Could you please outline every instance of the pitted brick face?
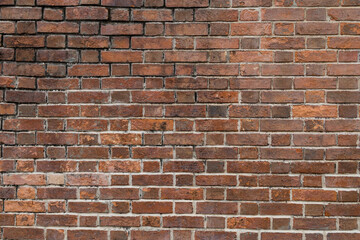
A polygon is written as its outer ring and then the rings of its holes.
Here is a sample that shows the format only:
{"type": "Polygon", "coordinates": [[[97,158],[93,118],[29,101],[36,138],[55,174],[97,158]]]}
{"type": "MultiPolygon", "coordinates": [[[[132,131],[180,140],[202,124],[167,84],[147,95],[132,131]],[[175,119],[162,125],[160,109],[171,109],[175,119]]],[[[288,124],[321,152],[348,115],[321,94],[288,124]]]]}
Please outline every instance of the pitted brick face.
{"type": "Polygon", "coordinates": [[[360,42],[360,2],[356,0],[0,0],[0,146],[0,239],[8,239],[191,240],[360,240],[359,112],[360,42]]]}

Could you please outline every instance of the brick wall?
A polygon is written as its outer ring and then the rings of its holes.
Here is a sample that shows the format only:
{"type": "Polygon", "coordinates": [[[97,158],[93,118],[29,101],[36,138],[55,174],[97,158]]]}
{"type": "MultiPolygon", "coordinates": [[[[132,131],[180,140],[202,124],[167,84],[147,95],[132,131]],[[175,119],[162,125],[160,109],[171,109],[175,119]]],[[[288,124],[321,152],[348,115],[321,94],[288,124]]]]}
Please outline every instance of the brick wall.
{"type": "Polygon", "coordinates": [[[0,0],[0,75],[1,99],[0,222],[2,239],[31,239],[204,240],[353,240],[360,239],[359,166],[360,153],[358,134],[360,130],[359,101],[360,0],[350,0],[0,0]]]}

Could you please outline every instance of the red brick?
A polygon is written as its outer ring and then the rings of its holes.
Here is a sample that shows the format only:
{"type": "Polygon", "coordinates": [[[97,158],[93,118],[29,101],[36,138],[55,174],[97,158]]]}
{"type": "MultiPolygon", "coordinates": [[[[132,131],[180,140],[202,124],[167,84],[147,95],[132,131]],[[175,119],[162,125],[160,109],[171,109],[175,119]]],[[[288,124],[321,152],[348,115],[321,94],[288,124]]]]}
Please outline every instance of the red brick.
{"type": "Polygon", "coordinates": [[[4,74],[12,76],[18,75],[19,76],[37,76],[35,77],[45,76],[45,65],[41,64],[37,64],[33,63],[34,64],[27,63],[29,64],[17,63],[4,63],[3,66],[3,70],[4,74]]]}
{"type": "Polygon", "coordinates": [[[198,36],[207,35],[208,33],[208,25],[203,23],[169,23],[165,25],[165,34],[171,36],[198,36]]]}
{"type": "Polygon", "coordinates": [[[102,174],[72,174],[67,176],[67,185],[76,186],[83,186],[92,185],[101,186],[108,185],[108,177],[102,174]]]}
{"type": "Polygon", "coordinates": [[[335,171],[335,167],[333,163],[321,163],[315,162],[313,163],[300,162],[292,164],[291,168],[293,173],[312,173],[316,174],[321,173],[334,173],[335,171]]]}
{"type": "Polygon", "coordinates": [[[207,175],[205,176],[198,176],[196,177],[196,181],[197,185],[202,186],[234,186],[237,184],[236,181],[236,177],[234,176],[223,176],[211,175],[207,175]]]}
{"type": "Polygon", "coordinates": [[[37,31],[40,33],[78,33],[79,31],[79,26],[77,23],[65,22],[61,22],[57,23],[53,22],[38,22],[37,25],[37,31]]]}
{"type": "Polygon", "coordinates": [[[238,39],[226,38],[210,38],[206,37],[208,38],[197,38],[196,41],[196,48],[199,49],[221,49],[225,48],[234,49],[238,49],[239,47],[239,43],[238,39]]]}
{"type": "Polygon", "coordinates": [[[68,46],[71,48],[84,48],[88,49],[95,48],[108,48],[109,44],[109,39],[110,38],[101,36],[102,37],[94,36],[89,37],[83,36],[69,36],[68,39],[68,46]]]}
{"type": "Polygon", "coordinates": [[[296,0],[296,4],[297,2],[298,6],[305,7],[315,7],[320,6],[324,7],[335,6],[339,6],[340,1],[338,0],[321,0],[317,1],[307,0],[296,0]]]}
{"type": "Polygon", "coordinates": [[[168,9],[164,10],[133,10],[132,13],[132,19],[135,21],[139,21],[162,22],[172,21],[173,19],[172,15],[172,11],[168,9]]]}
{"type": "Polygon", "coordinates": [[[282,240],[291,239],[296,240],[300,240],[302,239],[302,235],[299,233],[262,233],[261,236],[262,239],[267,240],[274,240],[272,239],[282,240]]]}
{"type": "Polygon", "coordinates": [[[131,41],[132,47],[135,49],[171,49],[172,47],[172,39],[170,38],[166,38],[158,37],[154,38],[140,37],[133,37],[131,41]]]}
{"type": "Polygon", "coordinates": [[[12,147],[8,146],[3,148],[3,157],[8,158],[12,158],[10,159],[17,158],[43,158],[44,156],[44,148],[42,147],[15,147],[17,146],[12,147]]]}
{"type": "Polygon", "coordinates": [[[103,216],[105,217],[100,217],[100,226],[115,227],[139,227],[140,225],[140,218],[138,217],[121,217],[115,216],[111,217],[107,217],[103,216]]]}
{"type": "Polygon", "coordinates": [[[146,103],[152,102],[150,103],[171,103],[175,102],[175,97],[174,92],[169,92],[171,91],[166,92],[154,91],[133,91],[132,94],[132,98],[133,102],[146,103]]]}
{"type": "Polygon", "coordinates": [[[133,117],[137,117],[142,116],[142,107],[140,106],[115,106],[111,105],[109,106],[102,106],[100,111],[100,115],[102,116],[109,117],[115,117],[113,116],[122,117],[128,117],[132,116],[133,117]]]}
{"type": "Polygon", "coordinates": [[[296,117],[308,117],[306,118],[312,117],[331,118],[336,118],[337,116],[337,107],[335,106],[324,106],[326,105],[320,106],[309,106],[304,105],[300,106],[294,106],[292,110],[293,112],[293,116],[296,117]]]}
{"type": "Polygon", "coordinates": [[[139,199],[139,189],[133,188],[101,188],[100,191],[100,199],[139,199]]]}
{"type": "Polygon", "coordinates": [[[13,22],[2,21],[0,24],[0,32],[3,33],[8,33],[6,34],[14,33],[15,31],[15,23],[13,22]]]}
{"type": "Polygon", "coordinates": [[[292,8],[275,8],[271,9],[262,9],[262,19],[266,21],[299,21],[304,20],[304,9],[298,8],[300,9],[292,8]]]}
{"type": "Polygon", "coordinates": [[[155,64],[134,64],[133,67],[133,71],[134,75],[151,76],[168,76],[173,74],[174,72],[174,68],[172,64],[165,64],[161,65],[155,64]]]}
{"type": "Polygon", "coordinates": [[[296,187],[300,186],[300,181],[299,177],[293,176],[295,177],[289,176],[273,175],[271,176],[260,176],[259,179],[259,185],[261,186],[280,187],[292,187],[290,186],[296,187]]]}
{"type": "Polygon", "coordinates": [[[329,48],[336,49],[347,49],[358,48],[359,45],[360,47],[360,39],[357,37],[329,37],[328,40],[328,44],[329,48]]]}
{"type": "Polygon", "coordinates": [[[63,78],[59,79],[49,78],[40,78],[37,83],[38,83],[39,90],[40,89],[60,89],[58,90],[65,89],[78,89],[79,87],[79,80],[75,78],[63,78]]]}
{"type": "Polygon", "coordinates": [[[355,240],[360,237],[360,234],[356,233],[329,233],[327,236],[328,239],[331,240],[338,240],[342,239],[355,240]]]}
{"type": "Polygon", "coordinates": [[[51,6],[71,6],[78,5],[78,0],[60,0],[56,2],[55,2],[51,0],[38,0],[37,3],[38,5],[51,6]]]}
{"type": "Polygon", "coordinates": [[[332,20],[341,21],[353,21],[360,20],[360,16],[357,10],[355,9],[341,9],[331,8],[330,10],[329,8],[328,14],[332,20]]]}
{"type": "Polygon", "coordinates": [[[79,147],[69,147],[68,150],[68,157],[77,159],[88,158],[103,159],[108,158],[108,148],[104,147],[89,147],[85,148],[79,147]]]}
{"type": "Polygon", "coordinates": [[[109,66],[107,65],[87,65],[77,64],[79,65],[74,65],[68,69],[69,73],[69,76],[108,76],[109,74],[109,66]]]}
{"type": "Polygon", "coordinates": [[[8,227],[9,228],[4,228],[3,237],[9,239],[43,239],[44,235],[44,230],[39,228],[21,228],[19,229],[18,227],[14,228],[10,228],[8,227]]]}
{"type": "Polygon", "coordinates": [[[260,129],[263,131],[285,131],[283,132],[292,131],[302,131],[303,129],[303,122],[299,120],[262,120],[260,124],[260,129]]]}
{"type": "Polygon", "coordinates": [[[137,119],[133,119],[135,120],[131,120],[131,129],[137,131],[141,130],[150,131],[169,131],[173,130],[173,120],[167,120],[155,119],[149,120],[137,119]]]}
{"type": "Polygon", "coordinates": [[[359,216],[360,214],[360,210],[359,205],[346,205],[336,204],[333,204],[325,206],[325,215],[328,216],[359,216]]]}
{"type": "Polygon", "coordinates": [[[303,51],[299,52],[296,52],[295,55],[295,61],[298,62],[336,62],[337,60],[337,56],[336,52],[332,51],[303,51]]]}
{"type": "Polygon", "coordinates": [[[336,23],[328,23],[322,22],[324,23],[318,22],[310,22],[306,23],[297,23],[296,26],[296,33],[300,35],[322,35],[320,34],[326,35],[324,34],[330,35],[334,35],[338,34],[338,24],[336,23]]]}
{"type": "Polygon", "coordinates": [[[102,0],[102,5],[106,6],[121,7],[141,7],[143,1],[139,0],[104,0],[103,2],[102,0]]]}
{"type": "Polygon", "coordinates": [[[171,188],[162,188],[161,191],[161,198],[164,199],[179,199],[194,200],[198,200],[203,199],[203,189],[199,188],[190,189],[182,188],[175,188],[177,189],[171,188]]]}
{"type": "Polygon", "coordinates": [[[42,36],[5,36],[4,39],[4,45],[7,47],[17,47],[21,48],[34,47],[44,47],[45,45],[45,38],[42,36]]]}
{"type": "Polygon", "coordinates": [[[198,214],[214,214],[229,215],[233,215],[238,213],[238,204],[236,203],[232,203],[214,202],[200,202],[202,203],[197,203],[196,212],[198,214]]]}
{"type": "Polygon", "coordinates": [[[227,76],[231,76],[238,75],[239,73],[239,66],[234,64],[229,65],[219,64],[199,64],[196,69],[198,74],[198,75],[209,76],[213,76],[211,75],[218,76],[223,76],[221,75],[227,76]]]}
{"type": "Polygon", "coordinates": [[[3,129],[6,130],[20,131],[25,130],[44,130],[44,121],[39,119],[6,119],[3,123],[3,129]]]}
{"type": "Polygon", "coordinates": [[[77,135],[68,133],[38,133],[37,138],[37,143],[43,145],[72,145],[77,144],[78,140],[77,135]]]}
{"type": "Polygon", "coordinates": [[[149,159],[156,158],[172,158],[173,153],[172,148],[161,148],[143,147],[135,147],[137,148],[133,148],[133,157],[136,158],[151,158],[149,159]]]}
{"type": "Polygon", "coordinates": [[[228,172],[231,173],[266,173],[270,172],[270,167],[269,163],[265,162],[252,162],[242,161],[238,161],[236,162],[228,162],[228,172]]]}
{"type": "Polygon", "coordinates": [[[142,62],[142,54],[141,52],[137,52],[119,51],[102,51],[101,54],[101,58],[103,62],[124,62],[128,63],[135,62],[142,62]]]}
{"type": "Polygon", "coordinates": [[[267,51],[237,51],[235,52],[230,52],[230,62],[272,62],[273,60],[273,52],[267,51]]]}
{"type": "Polygon", "coordinates": [[[203,226],[203,218],[201,217],[180,216],[168,216],[163,218],[163,223],[164,227],[169,228],[202,228],[203,226]]]}
{"type": "Polygon", "coordinates": [[[170,51],[165,53],[165,62],[206,62],[208,57],[208,54],[205,52],[185,51],[174,51],[170,52],[170,51]]]}
{"type": "Polygon", "coordinates": [[[267,65],[263,65],[262,72],[263,75],[268,76],[290,76],[294,75],[295,76],[299,76],[304,75],[304,68],[302,65],[292,64],[287,65],[269,64],[265,64],[267,65]]]}
{"type": "Polygon", "coordinates": [[[173,212],[172,208],[173,210],[172,202],[150,202],[146,201],[148,202],[133,202],[132,205],[132,212],[136,214],[142,213],[151,214],[155,214],[155,213],[159,214],[163,214],[172,213],[173,212]]]}
{"type": "Polygon", "coordinates": [[[88,237],[99,238],[105,238],[107,237],[107,233],[106,231],[90,230],[69,230],[68,233],[68,239],[77,239],[84,240],[90,238],[88,237]]]}
{"type": "Polygon", "coordinates": [[[205,116],[206,111],[205,106],[199,105],[195,106],[187,105],[179,105],[175,106],[169,106],[165,108],[165,116],[170,117],[200,117],[205,116]]]}
{"type": "Polygon", "coordinates": [[[106,24],[101,26],[101,34],[104,35],[140,35],[143,33],[143,29],[141,24],[106,24]]]}
{"type": "Polygon", "coordinates": [[[7,212],[45,212],[45,204],[44,202],[32,201],[22,201],[8,200],[4,202],[4,211],[7,212]]]}
{"type": "Polygon", "coordinates": [[[170,232],[168,231],[149,231],[133,230],[132,232],[131,230],[132,239],[144,239],[148,238],[153,239],[169,239],[170,237],[170,232]]]}
{"type": "Polygon", "coordinates": [[[238,12],[237,10],[217,9],[200,9],[195,11],[195,21],[204,22],[202,21],[209,22],[215,21],[228,22],[236,22],[238,19],[238,12]]]}
{"type": "Polygon", "coordinates": [[[309,190],[301,189],[297,189],[293,191],[293,200],[298,201],[336,201],[337,199],[337,195],[335,191],[329,190],[309,190]]]}
{"type": "Polygon", "coordinates": [[[197,231],[195,234],[195,239],[197,240],[214,239],[220,239],[229,240],[236,239],[236,233],[234,232],[229,232],[211,231],[197,231]]]}
{"type": "Polygon", "coordinates": [[[134,175],[133,178],[133,183],[134,185],[145,186],[149,185],[166,186],[171,186],[173,181],[172,176],[173,175],[134,175]]]}
{"type": "Polygon", "coordinates": [[[69,212],[86,213],[104,213],[108,212],[108,209],[107,204],[103,203],[89,202],[69,202],[69,212]]]}
{"type": "Polygon", "coordinates": [[[110,162],[100,162],[99,165],[99,171],[104,172],[114,172],[112,171],[119,172],[140,172],[140,163],[137,161],[112,161],[110,162]]]}
{"type": "Polygon", "coordinates": [[[39,110],[39,116],[48,117],[59,117],[74,116],[78,116],[79,114],[79,110],[78,106],[65,106],[67,105],[57,106],[48,105],[44,106],[39,106],[38,112],[39,110]]]}
{"type": "Polygon", "coordinates": [[[2,7],[0,11],[1,17],[1,19],[22,20],[37,20],[41,19],[41,8],[33,7],[23,7],[19,8],[7,7],[2,7]]]}
{"type": "Polygon", "coordinates": [[[251,218],[239,217],[235,217],[233,218],[228,218],[227,221],[228,228],[235,229],[269,229],[270,227],[270,219],[268,218],[251,218]]]}
{"type": "Polygon", "coordinates": [[[331,187],[336,187],[347,188],[358,187],[360,183],[360,179],[356,177],[345,177],[341,178],[335,177],[328,177],[325,179],[326,185],[326,186],[331,187]]]}
{"type": "Polygon", "coordinates": [[[296,78],[294,82],[294,85],[296,89],[331,89],[336,88],[337,83],[337,79],[335,78],[296,78]]]}
{"type": "Polygon", "coordinates": [[[300,103],[304,101],[304,96],[303,92],[295,92],[297,91],[290,92],[286,92],[282,91],[278,92],[270,91],[263,91],[261,97],[261,101],[264,103],[300,103]]]}
{"type": "Polygon", "coordinates": [[[69,7],[67,8],[66,9],[66,19],[71,20],[104,20],[108,19],[108,11],[106,8],[100,7],[69,7]]]}
{"type": "Polygon", "coordinates": [[[294,221],[294,229],[314,230],[335,230],[336,228],[336,219],[316,218],[318,219],[312,218],[295,218],[294,221]]]}
{"type": "Polygon", "coordinates": [[[261,47],[267,49],[300,49],[305,47],[305,40],[304,38],[296,37],[274,37],[270,38],[263,38],[261,42],[261,47]]]}
{"type": "Polygon", "coordinates": [[[185,0],[180,2],[175,0],[166,0],[166,7],[178,7],[176,8],[182,7],[186,7],[190,8],[197,7],[208,7],[209,5],[208,1],[204,0],[185,0]]]}
{"type": "Polygon", "coordinates": [[[164,165],[164,172],[204,172],[205,169],[204,164],[196,162],[184,161],[172,161],[170,162],[165,162],[164,165]]]}
{"type": "Polygon", "coordinates": [[[76,199],[76,190],[75,188],[51,187],[47,187],[45,188],[38,188],[37,191],[37,195],[39,199],[76,199]]]}
{"type": "Polygon", "coordinates": [[[237,148],[232,148],[228,147],[220,148],[222,147],[214,148],[199,147],[197,148],[196,149],[196,154],[198,158],[203,159],[236,159],[238,154],[237,148]]]}
{"type": "Polygon", "coordinates": [[[232,23],[231,26],[231,35],[234,36],[252,35],[254,36],[271,35],[272,28],[271,24],[267,23],[232,23]]]}
{"type": "Polygon", "coordinates": [[[42,214],[37,216],[37,225],[40,226],[46,226],[44,227],[51,226],[63,226],[72,227],[76,226],[77,222],[77,216],[75,215],[46,215],[42,214]]]}

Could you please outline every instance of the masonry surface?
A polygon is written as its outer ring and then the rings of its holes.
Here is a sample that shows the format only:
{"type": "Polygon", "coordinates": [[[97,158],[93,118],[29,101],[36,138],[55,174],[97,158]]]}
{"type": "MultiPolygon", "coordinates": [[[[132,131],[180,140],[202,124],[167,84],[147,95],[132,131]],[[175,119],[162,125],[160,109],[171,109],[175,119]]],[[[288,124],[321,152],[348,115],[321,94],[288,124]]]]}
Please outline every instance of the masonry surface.
{"type": "Polygon", "coordinates": [[[357,0],[0,0],[0,111],[1,119],[0,140],[1,148],[0,171],[0,239],[38,239],[184,240],[360,240],[359,167],[360,151],[359,144],[360,4],[357,0]]]}

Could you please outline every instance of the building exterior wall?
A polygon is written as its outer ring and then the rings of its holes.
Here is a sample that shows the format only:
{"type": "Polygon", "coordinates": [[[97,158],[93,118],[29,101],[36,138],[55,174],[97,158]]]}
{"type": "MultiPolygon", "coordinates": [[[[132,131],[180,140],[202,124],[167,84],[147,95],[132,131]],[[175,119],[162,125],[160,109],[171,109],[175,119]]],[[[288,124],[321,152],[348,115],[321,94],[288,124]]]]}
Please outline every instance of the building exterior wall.
{"type": "Polygon", "coordinates": [[[29,239],[206,240],[326,240],[360,240],[359,168],[360,150],[359,146],[360,0],[350,0],[0,0],[0,110],[1,120],[0,139],[1,149],[0,172],[0,223],[2,239],[29,239]]]}

